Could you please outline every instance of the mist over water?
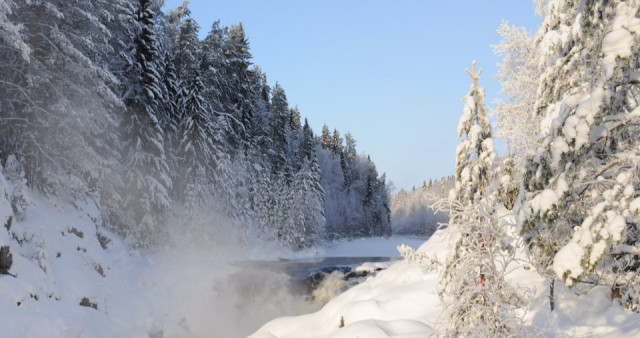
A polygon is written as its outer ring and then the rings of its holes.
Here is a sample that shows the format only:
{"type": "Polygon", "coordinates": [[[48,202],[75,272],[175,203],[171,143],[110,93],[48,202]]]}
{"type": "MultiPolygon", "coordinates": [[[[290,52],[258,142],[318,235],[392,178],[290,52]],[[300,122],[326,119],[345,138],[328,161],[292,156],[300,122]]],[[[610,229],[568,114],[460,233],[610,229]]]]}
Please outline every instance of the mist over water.
{"type": "Polygon", "coordinates": [[[170,242],[164,249],[153,254],[153,263],[144,274],[143,283],[150,286],[147,291],[150,298],[159,302],[158,309],[153,313],[155,334],[162,332],[164,337],[245,337],[254,332],[266,322],[277,317],[308,313],[313,309],[305,300],[305,296],[294,284],[284,269],[276,264],[265,264],[255,260],[257,255],[261,258],[275,258],[284,253],[277,245],[267,243],[258,238],[241,237],[241,229],[233,228],[219,218],[207,217],[181,227],[182,231],[173,235],[170,242]]]}

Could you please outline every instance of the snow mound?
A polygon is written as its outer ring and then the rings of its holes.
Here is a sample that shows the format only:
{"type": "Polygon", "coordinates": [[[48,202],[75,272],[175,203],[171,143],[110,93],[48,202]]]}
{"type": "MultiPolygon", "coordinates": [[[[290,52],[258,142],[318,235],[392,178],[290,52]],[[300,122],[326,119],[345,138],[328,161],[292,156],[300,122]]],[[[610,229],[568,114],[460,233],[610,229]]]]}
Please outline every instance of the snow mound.
{"type": "MultiPolygon", "coordinates": [[[[394,264],[386,270],[379,272],[377,276],[370,278],[335,298],[317,312],[301,316],[278,318],[268,323],[250,337],[256,338],[309,337],[422,337],[431,335],[443,312],[437,291],[438,273],[424,274],[420,264],[411,264],[405,260],[394,264]],[[340,327],[342,319],[345,327],[340,327]]],[[[437,232],[415,252],[425,257],[436,257],[445,260],[449,249],[457,240],[456,234],[450,230],[442,230],[437,232]]],[[[362,268],[371,268],[376,266],[364,264],[362,268]]]]}

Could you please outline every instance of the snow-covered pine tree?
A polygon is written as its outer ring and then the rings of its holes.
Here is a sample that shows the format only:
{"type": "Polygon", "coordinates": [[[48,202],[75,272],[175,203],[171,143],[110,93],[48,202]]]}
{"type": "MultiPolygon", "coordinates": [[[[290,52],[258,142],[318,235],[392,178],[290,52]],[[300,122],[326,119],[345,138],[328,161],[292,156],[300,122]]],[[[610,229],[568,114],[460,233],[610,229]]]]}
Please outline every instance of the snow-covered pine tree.
{"type": "Polygon", "coordinates": [[[311,129],[305,119],[304,131],[301,151],[302,159],[302,164],[300,169],[293,178],[292,201],[293,205],[289,210],[289,228],[283,232],[285,243],[295,249],[299,249],[315,245],[317,240],[324,230],[325,221],[324,214],[324,191],[320,183],[320,170],[317,159],[315,138],[311,129]]]}
{"type": "Polygon", "coordinates": [[[300,145],[299,155],[302,162],[306,158],[310,159],[315,158],[317,164],[317,153],[316,151],[317,143],[312,130],[308,123],[308,120],[305,118],[304,124],[302,128],[302,141],[300,145]]]}
{"type": "Polygon", "coordinates": [[[363,176],[366,177],[364,195],[362,201],[364,212],[364,218],[362,224],[365,230],[366,236],[386,236],[391,234],[389,200],[388,192],[386,188],[384,174],[382,179],[378,179],[378,173],[374,163],[368,157],[368,172],[363,176]]]}
{"type": "Polygon", "coordinates": [[[329,128],[325,123],[322,128],[320,145],[321,145],[323,149],[330,149],[331,145],[331,136],[329,128]]]}
{"type": "Polygon", "coordinates": [[[456,150],[456,185],[453,191],[455,195],[451,196],[463,205],[475,202],[483,196],[491,180],[491,172],[495,154],[490,123],[487,113],[487,108],[484,103],[485,93],[484,88],[479,87],[478,80],[483,70],[476,71],[476,62],[473,60],[471,72],[467,68],[467,73],[471,78],[470,92],[464,97],[465,106],[457,128],[457,133],[461,141],[456,150]]]}
{"type": "Polygon", "coordinates": [[[73,194],[83,194],[90,190],[88,186],[99,177],[97,168],[106,163],[102,161],[94,140],[106,130],[112,130],[115,122],[111,113],[121,103],[113,90],[115,79],[105,60],[109,50],[109,33],[96,14],[98,4],[80,1],[12,1],[0,4],[7,21],[0,23],[1,44],[0,53],[2,57],[0,91],[3,109],[1,127],[3,157],[14,153],[23,162],[27,179],[30,185],[48,194],[58,194],[62,189],[73,194]],[[19,33],[11,23],[19,20],[21,24],[19,33]]]}
{"type": "Polygon", "coordinates": [[[221,113],[226,109],[223,107],[224,93],[229,85],[225,74],[224,65],[225,62],[223,52],[223,29],[220,25],[220,21],[214,21],[209,32],[202,43],[202,59],[203,57],[202,74],[203,82],[205,85],[205,91],[204,95],[213,109],[221,113]]]}
{"type": "Polygon", "coordinates": [[[292,202],[295,207],[289,208],[289,218],[293,223],[292,236],[286,242],[292,244],[294,249],[300,249],[315,245],[317,240],[323,231],[325,222],[323,205],[324,199],[324,193],[319,181],[319,168],[316,161],[312,158],[305,157],[301,168],[294,177],[292,202]]]}
{"type": "Polygon", "coordinates": [[[211,166],[215,164],[214,157],[216,152],[221,152],[221,149],[216,149],[213,141],[214,133],[209,116],[210,110],[202,95],[204,88],[200,76],[199,67],[194,67],[193,76],[187,85],[184,104],[184,116],[179,127],[180,133],[180,146],[182,162],[179,166],[181,170],[181,181],[175,182],[183,191],[182,196],[184,196],[185,206],[190,209],[204,205],[209,187],[209,182],[212,172],[211,166]]]}
{"type": "Polygon", "coordinates": [[[540,80],[535,110],[542,120],[540,131],[543,137],[533,157],[529,160],[526,181],[528,214],[525,219],[522,231],[541,267],[554,270],[556,276],[570,286],[597,274],[598,284],[608,284],[614,289],[621,287],[627,292],[640,284],[636,267],[640,245],[638,231],[640,208],[639,188],[640,152],[638,145],[640,110],[637,99],[640,92],[640,81],[637,74],[640,57],[640,35],[639,0],[626,1],[540,1],[538,4],[544,14],[544,20],[535,40],[540,56],[540,67],[545,70],[540,80]]]}
{"type": "Polygon", "coordinates": [[[234,150],[243,151],[249,148],[253,137],[252,122],[255,113],[251,98],[251,91],[249,79],[249,70],[251,55],[249,51],[249,44],[242,23],[230,27],[225,29],[226,35],[223,46],[225,66],[225,75],[228,80],[228,86],[226,94],[226,110],[234,119],[231,124],[230,142],[234,150]]]}
{"type": "Polygon", "coordinates": [[[290,110],[289,118],[290,116],[289,124],[287,131],[287,164],[291,167],[293,172],[297,172],[301,168],[303,156],[300,153],[304,140],[303,131],[301,123],[301,115],[297,106],[290,110]]]}
{"type": "Polygon", "coordinates": [[[343,140],[340,136],[340,132],[336,129],[334,129],[331,140],[331,149],[334,156],[340,156],[341,153],[343,149],[343,140]]]}
{"type": "Polygon", "coordinates": [[[177,31],[176,38],[174,42],[175,56],[174,60],[176,69],[176,75],[182,82],[187,83],[193,78],[193,72],[200,64],[200,43],[198,36],[199,26],[191,16],[191,12],[188,7],[188,0],[185,0],[180,7],[175,23],[177,31]]]}
{"type": "Polygon", "coordinates": [[[272,174],[277,177],[290,178],[290,174],[288,171],[286,151],[287,147],[287,132],[289,125],[290,115],[286,95],[284,90],[277,82],[273,90],[271,102],[271,120],[270,124],[271,128],[271,147],[270,151],[272,174]]]}
{"type": "MultiPolygon", "coordinates": [[[[181,82],[177,79],[173,58],[168,51],[163,54],[162,62],[164,66],[164,70],[162,74],[162,91],[161,104],[163,112],[159,121],[164,137],[165,153],[168,165],[172,174],[172,181],[177,182],[179,179],[179,161],[180,139],[179,127],[182,122],[184,113],[184,93],[181,82]]],[[[178,196],[180,195],[176,189],[179,186],[175,184],[172,187],[172,196],[178,196]]]]}
{"type": "Polygon", "coordinates": [[[266,76],[258,66],[254,66],[251,70],[249,74],[250,91],[251,95],[253,109],[255,110],[253,119],[251,121],[250,129],[253,135],[251,141],[253,147],[260,150],[259,157],[254,158],[257,161],[262,161],[262,155],[266,149],[270,149],[269,143],[270,127],[269,123],[271,114],[270,99],[271,88],[268,84],[266,76]]]}
{"type": "Polygon", "coordinates": [[[158,59],[154,29],[154,14],[151,0],[140,0],[136,18],[140,28],[136,40],[135,60],[124,70],[131,76],[130,83],[131,88],[123,98],[127,108],[122,127],[122,134],[125,142],[124,153],[124,164],[126,168],[124,202],[132,227],[127,234],[137,245],[148,247],[161,229],[164,213],[170,204],[168,189],[172,186],[165,157],[162,131],[157,118],[160,100],[161,88],[158,70],[158,59]]]}
{"type": "Polygon", "coordinates": [[[343,171],[344,179],[344,185],[349,186],[352,182],[354,178],[353,167],[357,157],[356,141],[348,131],[345,135],[345,147],[344,151],[341,155],[341,166],[343,171]]]}
{"type": "Polygon", "coordinates": [[[442,333],[446,336],[456,337],[461,336],[518,336],[520,325],[514,313],[519,298],[516,290],[505,281],[505,275],[513,258],[513,251],[504,250],[502,243],[506,236],[506,229],[499,224],[495,209],[495,194],[491,191],[492,167],[495,156],[489,123],[484,102],[484,89],[479,87],[478,80],[482,70],[476,71],[475,60],[471,71],[467,70],[467,74],[471,77],[471,88],[465,99],[464,110],[458,126],[458,137],[464,137],[457,149],[455,187],[450,194],[450,223],[460,235],[453,254],[447,261],[441,282],[443,299],[447,304],[449,319],[442,333]]]}

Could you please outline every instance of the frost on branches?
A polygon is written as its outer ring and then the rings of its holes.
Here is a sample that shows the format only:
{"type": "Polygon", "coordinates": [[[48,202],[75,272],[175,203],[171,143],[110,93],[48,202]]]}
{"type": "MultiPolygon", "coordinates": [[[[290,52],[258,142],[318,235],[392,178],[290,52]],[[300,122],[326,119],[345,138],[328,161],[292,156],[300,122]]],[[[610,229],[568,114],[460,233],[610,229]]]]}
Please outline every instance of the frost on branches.
{"type": "Polygon", "coordinates": [[[455,189],[451,192],[456,197],[449,199],[451,213],[450,224],[461,234],[454,252],[447,262],[441,282],[443,301],[447,303],[449,319],[443,331],[443,335],[452,337],[465,336],[517,336],[522,324],[513,312],[520,301],[517,291],[505,280],[506,269],[513,260],[513,250],[505,250],[507,237],[505,229],[499,222],[495,210],[496,205],[494,187],[490,187],[491,172],[495,156],[489,123],[484,102],[484,90],[478,86],[478,79],[481,71],[476,72],[474,61],[472,71],[466,70],[471,77],[471,89],[465,100],[465,106],[458,129],[459,137],[465,136],[457,150],[456,166],[457,172],[455,189]]]}
{"type": "Polygon", "coordinates": [[[456,181],[453,198],[464,204],[477,201],[489,184],[491,167],[495,158],[493,142],[489,119],[487,115],[487,108],[484,103],[485,93],[484,88],[479,88],[478,81],[483,69],[476,71],[476,64],[473,60],[471,71],[465,70],[471,78],[470,92],[464,97],[465,106],[457,128],[458,137],[462,140],[456,151],[456,181]]]}
{"type": "Polygon", "coordinates": [[[485,197],[473,205],[459,206],[456,211],[465,215],[466,222],[455,225],[460,233],[460,239],[456,245],[455,254],[447,261],[443,277],[441,281],[443,301],[447,303],[449,319],[442,333],[448,337],[477,337],[518,336],[522,326],[522,320],[515,313],[516,308],[523,306],[524,299],[521,293],[506,281],[505,276],[515,259],[513,249],[509,247],[505,228],[498,222],[498,218],[494,210],[496,201],[491,197],[485,197]]]}
{"type": "Polygon", "coordinates": [[[495,118],[496,137],[505,140],[509,155],[513,157],[518,167],[524,166],[526,156],[535,149],[538,132],[539,119],[533,112],[540,73],[537,56],[533,38],[526,29],[509,25],[505,20],[497,30],[502,39],[498,44],[492,46],[496,54],[503,57],[496,77],[501,83],[501,90],[506,96],[506,100],[496,100],[492,114],[495,118]]]}
{"type": "Polygon", "coordinates": [[[525,181],[527,192],[527,212],[522,231],[530,246],[557,276],[570,286],[585,279],[598,278],[597,283],[611,286],[613,291],[631,292],[632,287],[640,284],[637,272],[640,235],[638,231],[640,195],[638,175],[640,168],[640,145],[638,141],[640,114],[638,99],[640,92],[640,77],[638,61],[640,57],[640,0],[628,1],[593,1],[585,3],[573,1],[541,1],[538,6],[543,8],[544,20],[536,39],[541,69],[545,69],[539,84],[535,111],[541,119],[541,133],[543,137],[534,155],[528,163],[525,181]]]}

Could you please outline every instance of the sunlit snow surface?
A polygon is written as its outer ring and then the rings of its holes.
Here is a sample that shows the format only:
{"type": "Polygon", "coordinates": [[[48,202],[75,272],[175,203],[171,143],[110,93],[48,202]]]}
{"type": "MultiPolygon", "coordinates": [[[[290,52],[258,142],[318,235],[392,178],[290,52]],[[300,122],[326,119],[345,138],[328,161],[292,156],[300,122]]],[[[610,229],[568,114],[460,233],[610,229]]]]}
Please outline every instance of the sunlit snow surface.
{"type": "MultiPolygon", "coordinates": [[[[447,319],[442,303],[437,293],[439,276],[437,271],[425,272],[418,265],[400,261],[376,276],[338,296],[317,312],[301,316],[280,318],[269,322],[253,334],[251,338],[316,337],[431,337],[447,319]],[[344,318],[344,327],[340,327],[341,318],[344,318]]],[[[551,314],[548,299],[549,281],[540,277],[531,266],[523,262],[508,275],[512,284],[531,289],[534,291],[528,308],[518,311],[528,327],[525,331],[535,336],[623,337],[640,336],[640,315],[626,311],[619,305],[610,301],[610,287],[597,287],[579,297],[556,281],[556,310],[551,314]]],[[[449,229],[439,231],[417,250],[444,262],[455,241],[455,232],[449,229]]],[[[505,215],[501,219],[506,222],[511,218],[505,215]]]]}

